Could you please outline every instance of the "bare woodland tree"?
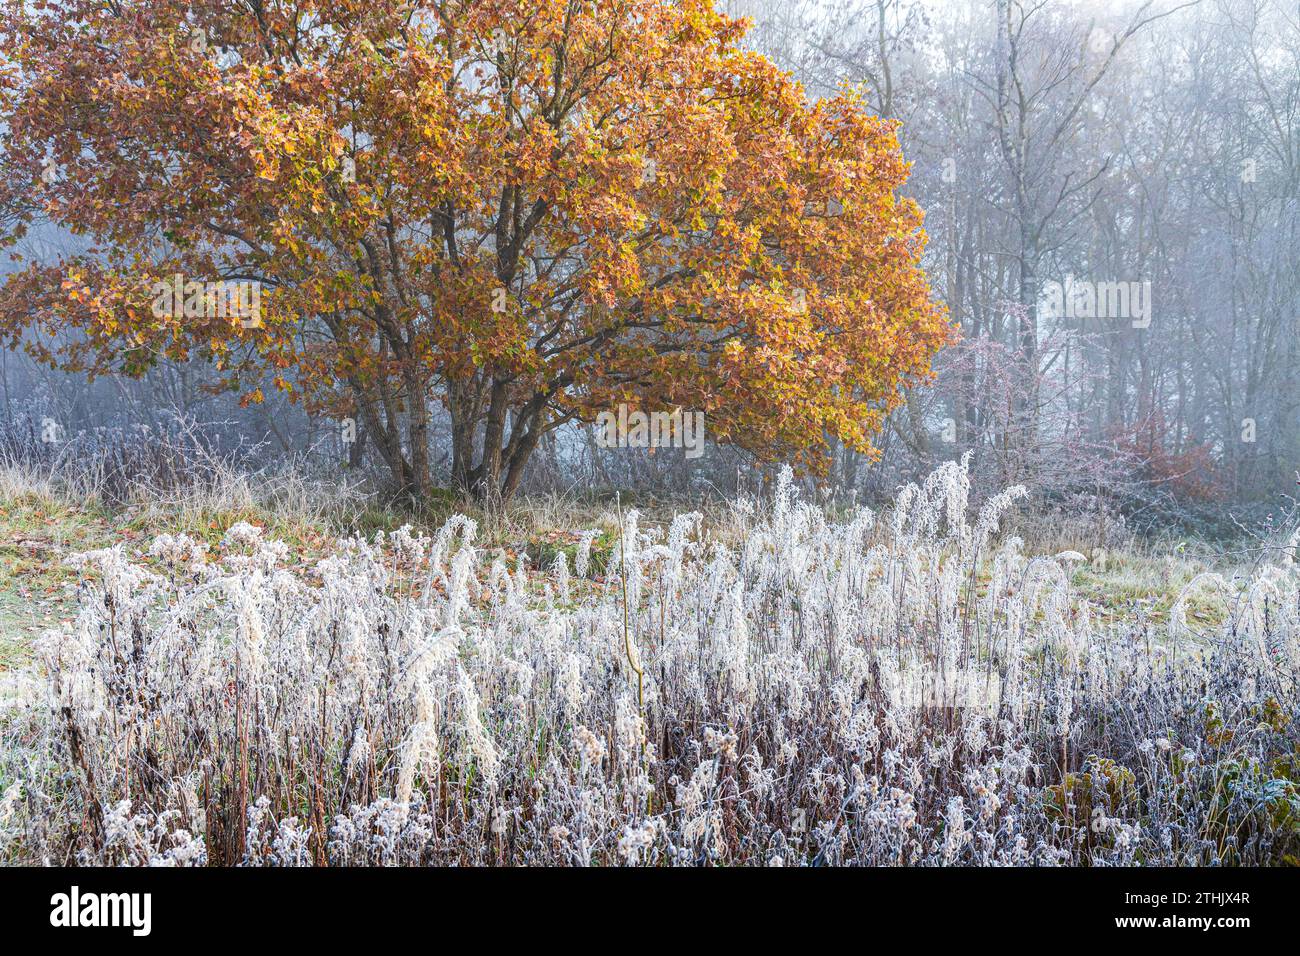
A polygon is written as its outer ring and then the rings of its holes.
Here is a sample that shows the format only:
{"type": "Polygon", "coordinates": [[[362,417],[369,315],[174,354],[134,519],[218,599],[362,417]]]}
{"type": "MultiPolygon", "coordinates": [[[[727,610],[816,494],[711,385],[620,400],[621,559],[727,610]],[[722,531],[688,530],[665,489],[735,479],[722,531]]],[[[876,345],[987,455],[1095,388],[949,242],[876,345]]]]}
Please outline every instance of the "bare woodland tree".
{"type": "Polygon", "coordinates": [[[1300,457],[1300,379],[1296,339],[1300,286],[1296,157],[1300,134],[1300,37],[1294,5],[1268,0],[1137,1],[1116,12],[1044,0],[849,0],[835,4],[735,4],[757,22],[752,42],[798,71],[813,93],[844,83],[862,85],[878,110],[897,119],[931,238],[929,268],[964,340],[943,356],[936,386],[916,391],[892,421],[897,435],[873,476],[920,473],[936,459],[974,450],[982,472],[1001,481],[1025,479],[1056,490],[1123,485],[1192,498],[1218,493],[1240,501],[1289,489],[1300,457]],[[1070,283],[1151,282],[1151,320],[1045,314],[1044,288],[1070,283]]]}

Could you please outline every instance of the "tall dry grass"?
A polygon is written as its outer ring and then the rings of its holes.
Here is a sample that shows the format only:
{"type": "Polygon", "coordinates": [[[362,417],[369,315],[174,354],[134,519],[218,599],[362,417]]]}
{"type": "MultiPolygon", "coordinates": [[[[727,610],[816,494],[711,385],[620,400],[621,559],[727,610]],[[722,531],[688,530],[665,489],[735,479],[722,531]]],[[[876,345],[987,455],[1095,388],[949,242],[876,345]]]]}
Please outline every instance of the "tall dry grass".
{"type": "Polygon", "coordinates": [[[879,516],[862,508],[840,520],[800,501],[785,477],[771,503],[736,502],[719,537],[692,512],[648,531],[635,511],[618,515],[617,550],[596,568],[590,532],[542,572],[524,554],[494,558],[478,546],[476,522],[458,515],[428,537],[403,531],[347,540],[306,574],[285,568],[286,547],[241,523],[214,549],[184,536],[160,536],[143,560],[115,547],[72,558],[84,581],[78,618],[41,641],[41,694],[7,720],[0,769],[0,838],[11,861],[114,864],[904,864],[1267,864],[1293,860],[1300,849],[1300,756],[1296,750],[1300,651],[1294,542],[1244,584],[1202,579],[1193,585],[1231,591],[1222,620],[1196,631],[1178,603],[1168,626],[1102,625],[1070,586],[1073,555],[1026,555],[1019,538],[998,535],[1000,517],[1021,492],[1012,488],[970,514],[965,465],[947,464],[879,516]]]}

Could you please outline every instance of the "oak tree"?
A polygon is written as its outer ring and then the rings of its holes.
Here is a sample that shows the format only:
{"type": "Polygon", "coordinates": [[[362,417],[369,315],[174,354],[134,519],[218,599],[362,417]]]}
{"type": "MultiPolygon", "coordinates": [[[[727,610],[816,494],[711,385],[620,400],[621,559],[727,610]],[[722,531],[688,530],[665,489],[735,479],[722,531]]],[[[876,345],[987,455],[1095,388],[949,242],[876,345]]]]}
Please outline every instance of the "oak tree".
{"type": "Polygon", "coordinates": [[[138,374],[160,360],[212,359],[222,386],[259,402],[267,374],[312,413],[359,419],[401,487],[418,497],[431,487],[432,410],[442,402],[451,420],[452,477],[479,496],[511,495],[542,435],[569,421],[590,421],[610,407],[704,410],[711,437],[817,470],[832,439],[864,451],[905,384],[921,378],[951,331],[918,263],[925,242],[920,209],[898,192],[909,173],[891,122],[873,117],[853,90],[812,102],[789,76],[741,43],[747,23],[723,16],[706,0],[332,0],[328,3],[265,0],[3,0],[0,96],[8,240],[43,219],[87,238],[84,253],[19,265],[0,291],[2,329],[44,361],[90,374],[138,374]],[[210,283],[257,284],[257,316],[223,308],[210,283]],[[158,289],[175,287],[178,301],[160,309],[158,289]]]}

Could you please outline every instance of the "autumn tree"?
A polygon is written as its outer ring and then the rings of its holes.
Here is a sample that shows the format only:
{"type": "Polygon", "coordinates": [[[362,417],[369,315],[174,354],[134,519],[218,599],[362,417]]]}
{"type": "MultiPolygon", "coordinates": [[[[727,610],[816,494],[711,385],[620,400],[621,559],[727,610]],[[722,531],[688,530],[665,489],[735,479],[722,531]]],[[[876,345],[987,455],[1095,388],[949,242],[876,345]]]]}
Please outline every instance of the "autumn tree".
{"type": "Polygon", "coordinates": [[[312,413],[359,419],[400,485],[416,497],[429,490],[431,409],[443,402],[452,422],[453,479],[480,497],[510,496],[543,434],[624,402],[644,410],[703,409],[712,437],[817,470],[831,439],[865,451],[904,383],[921,378],[950,329],[917,264],[925,239],[917,205],[896,195],[908,172],[891,123],[872,116],[852,91],[812,102],[789,76],[739,44],[747,24],[716,12],[707,0],[385,0],[168,2],[164,0],[3,0],[1,110],[9,239],[40,218],[87,237],[93,249],[55,262],[24,262],[0,291],[0,319],[11,339],[54,365],[91,374],[137,374],[161,359],[212,358],[221,385],[257,402],[266,371],[312,413]],[[158,309],[157,282],[257,282],[261,306],[255,322],[210,308],[158,309]]]}

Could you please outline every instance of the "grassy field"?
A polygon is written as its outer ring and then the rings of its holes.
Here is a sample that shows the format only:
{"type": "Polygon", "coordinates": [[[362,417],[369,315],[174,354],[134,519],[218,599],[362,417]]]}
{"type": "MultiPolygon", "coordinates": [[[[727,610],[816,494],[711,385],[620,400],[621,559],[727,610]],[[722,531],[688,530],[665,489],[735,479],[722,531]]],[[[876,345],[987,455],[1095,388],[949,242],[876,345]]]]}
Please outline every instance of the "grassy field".
{"type": "Polygon", "coordinates": [[[1007,493],[968,509],[965,466],[951,463],[883,511],[829,511],[801,502],[786,478],[769,500],[722,503],[692,514],[662,502],[525,500],[503,514],[460,516],[450,504],[422,516],[381,508],[365,496],[288,481],[110,503],[18,473],[0,479],[0,844],[6,857],[118,864],[956,864],[1270,864],[1294,861],[1300,848],[1297,568],[1286,548],[1249,565],[1190,542],[1108,542],[1105,551],[1007,493]]]}
{"type": "MultiPolygon", "coordinates": [[[[472,507],[450,503],[424,515],[355,500],[278,508],[273,495],[260,503],[254,493],[143,503],[107,505],[12,472],[0,485],[0,673],[26,663],[31,640],[56,623],[69,620],[76,607],[76,573],[62,563],[71,554],[122,545],[128,553],[148,563],[147,548],[155,536],[185,534],[215,547],[232,525],[246,521],[290,547],[290,565],[307,566],[335,550],[338,539],[410,526],[416,533],[433,534],[453,512],[463,511],[478,520],[482,551],[511,558],[526,552],[535,568],[548,567],[560,550],[572,557],[578,537],[573,528],[601,528],[596,554],[610,551],[619,524],[616,504],[553,499],[520,502],[493,522],[472,507]]],[[[1136,619],[1162,625],[1177,594],[1196,576],[1210,571],[1241,576],[1250,570],[1238,561],[1216,556],[1213,548],[1203,545],[1190,550],[1174,543],[1130,543],[1099,553],[1069,534],[1054,539],[1037,530],[1028,547],[1036,553],[1094,552],[1071,566],[1071,583],[1078,596],[1087,600],[1107,622],[1136,619]]],[[[642,526],[667,528],[679,509],[670,501],[641,500],[633,502],[640,510],[642,526]]],[[[1208,627],[1218,622],[1224,609],[1220,600],[1193,599],[1187,617],[1208,627]]],[[[705,513],[712,533],[735,536],[724,508],[705,513]]]]}
{"type": "MultiPolygon", "coordinates": [[[[394,531],[404,524],[425,535],[436,531],[452,513],[462,510],[476,518],[483,532],[478,543],[486,552],[511,558],[526,552],[537,566],[547,565],[561,549],[572,555],[578,536],[569,528],[602,528],[595,552],[608,554],[618,518],[613,507],[548,499],[525,502],[491,522],[475,509],[450,502],[423,514],[383,506],[361,496],[345,495],[333,500],[325,490],[314,500],[304,488],[291,502],[277,498],[277,486],[228,488],[220,492],[110,504],[17,469],[0,474],[0,674],[29,662],[31,642],[48,628],[70,620],[77,606],[77,573],[63,563],[70,555],[121,545],[127,553],[149,565],[148,545],[156,536],[184,534],[215,547],[231,527],[244,521],[289,546],[289,566],[305,567],[334,551],[340,538],[394,531]]],[[[650,520],[671,521],[672,505],[649,503],[650,520]]]]}

